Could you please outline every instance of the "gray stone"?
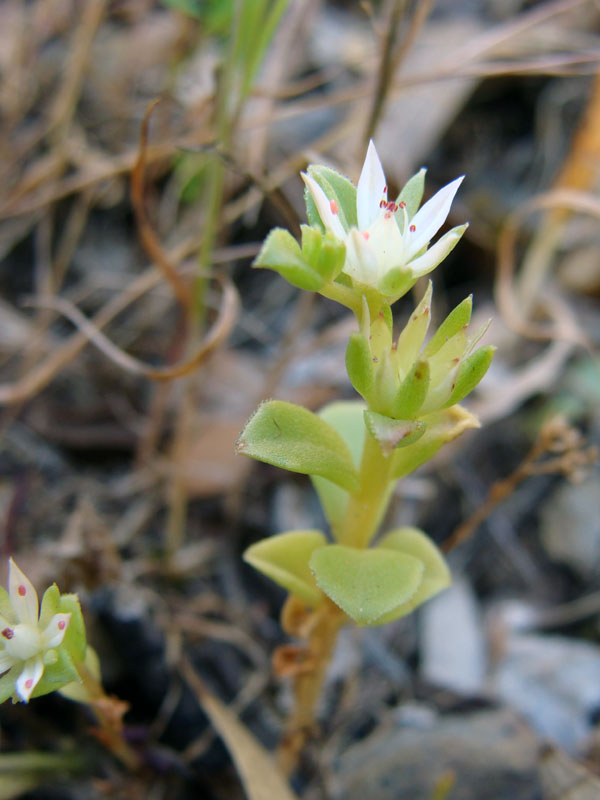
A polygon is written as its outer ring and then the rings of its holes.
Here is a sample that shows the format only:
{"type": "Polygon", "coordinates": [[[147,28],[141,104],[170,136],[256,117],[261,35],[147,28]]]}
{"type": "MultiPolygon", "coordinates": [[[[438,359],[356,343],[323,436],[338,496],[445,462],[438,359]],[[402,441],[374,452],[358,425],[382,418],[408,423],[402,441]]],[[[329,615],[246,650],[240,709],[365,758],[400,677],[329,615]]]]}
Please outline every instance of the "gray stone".
{"type": "Polygon", "coordinates": [[[541,534],[545,547],[552,558],[568,565],[584,577],[589,578],[597,574],[600,563],[600,489],[597,474],[580,484],[562,484],[544,505],[541,515],[541,534]]]}
{"type": "Polygon", "coordinates": [[[449,797],[453,800],[498,800],[503,797],[512,800],[540,800],[536,771],[538,741],[526,725],[511,711],[504,709],[456,715],[440,716],[429,720],[423,715],[417,725],[377,731],[366,740],[350,748],[341,758],[338,771],[341,787],[335,798],[347,800],[418,800],[433,797],[436,789],[449,773],[455,777],[449,797]]]}

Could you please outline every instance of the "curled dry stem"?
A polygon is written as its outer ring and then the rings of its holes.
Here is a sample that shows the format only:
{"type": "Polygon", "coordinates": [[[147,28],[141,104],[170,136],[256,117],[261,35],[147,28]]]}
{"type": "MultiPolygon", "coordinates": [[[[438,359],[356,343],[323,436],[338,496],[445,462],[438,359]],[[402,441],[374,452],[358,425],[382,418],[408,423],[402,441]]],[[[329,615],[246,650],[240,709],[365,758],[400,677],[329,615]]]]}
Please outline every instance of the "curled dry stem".
{"type": "Polygon", "coordinates": [[[588,446],[581,434],[561,417],[555,417],[544,423],[537,439],[533,446],[517,469],[505,478],[495,482],[491,487],[483,503],[471,516],[455,529],[451,536],[443,543],[442,548],[445,552],[449,552],[472,536],[481,523],[485,521],[497,507],[509,497],[525,479],[535,475],[548,474],[561,474],[573,481],[582,480],[591,464],[598,460],[598,451],[596,447],[588,446]]]}
{"type": "Polygon", "coordinates": [[[136,218],[140,239],[145,250],[150,259],[155,262],[170,285],[175,296],[183,310],[188,322],[191,315],[193,306],[192,294],[187,283],[176,270],[166,254],[147,217],[144,204],[144,175],[146,164],[146,157],[148,142],[148,131],[151,114],[160,101],[158,99],[149,104],[141,124],[138,156],[131,175],[131,198],[136,218]]]}
{"type": "Polygon", "coordinates": [[[191,373],[214,351],[219,348],[229,335],[236,321],[239,307],[238,293],[233,284],[227,279],[217,276],[223,292],[223,299],[217,317],[197,349],[190,357],[175,365],[161,368],[155,368],[130,355],[117,346],[91,321],[76,307],[69,301],[63,298],[55,297],[28,300],[27,305],[52,309],[62,314],[93,344],[111,360],[121,368],[131,373],[156,381],[166,381],[183,377],[191,373]]]}

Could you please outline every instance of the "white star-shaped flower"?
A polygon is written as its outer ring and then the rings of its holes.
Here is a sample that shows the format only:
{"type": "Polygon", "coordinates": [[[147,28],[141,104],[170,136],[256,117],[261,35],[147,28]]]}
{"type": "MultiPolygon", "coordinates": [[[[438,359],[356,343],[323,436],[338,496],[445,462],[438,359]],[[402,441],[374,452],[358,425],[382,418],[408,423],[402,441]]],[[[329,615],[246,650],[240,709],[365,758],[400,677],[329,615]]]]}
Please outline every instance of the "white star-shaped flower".
{"type": "Polygon", "coordinates": [[[373,141],[371,140],[357,186],[356,201],[356,215],[359,226],[346,229],[340,218],[337,202],[329,199],[317,181],[308,174],[302,172],[302,177],[312,197],[325,229],[346,244],[346,260],[342,271],[359,283],[375,287],[390,269],[400,268],[409,270],[414,279],[431,272],[451,251],[466,229],[466,225],[455,227],[427,250],[429,243],[446,220],[453,200],[464,176],[458,178],[439,190],[410,220],[405,206],[388,200],[386,179],[373,141]]]}
{"type": "Polygon", "coordinates": [[[71,613],[56,613],[43,628],[40,624],[38,596],[35,589],[29,580],[11,558],[9,565],[9,589],[8,593],[9,607],[2,607],[0,618],[0,674],[15,667],[15,674],[19,673],[15,681],[15,691],[23,702],[28,702],[44,671],[44,655],[61,644],[70,621],[71,613]]]}

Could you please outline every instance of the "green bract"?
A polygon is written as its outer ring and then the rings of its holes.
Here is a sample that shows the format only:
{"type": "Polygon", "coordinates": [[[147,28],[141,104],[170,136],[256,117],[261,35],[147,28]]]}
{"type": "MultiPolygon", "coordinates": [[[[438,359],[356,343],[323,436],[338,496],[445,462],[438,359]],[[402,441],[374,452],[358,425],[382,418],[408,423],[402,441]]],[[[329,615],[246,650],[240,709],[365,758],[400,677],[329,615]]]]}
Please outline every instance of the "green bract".
{"type": "Polygon", "coordinates": [[[450,313],[425,346],[424,342],[430,322],[432,288],[430,283],[424,296],[395,343],[391,332],[380,314],[371,322],[363,315],[362,327],[366,332],[353,333],[347,349],[346,360],[349,377],[354,387],[366,400],[370,408],[382,415],[395,420],[427,419],[428,415],[458,403],[480,382],[490,365],[495,348],[488,346],[472,351],[488,326],[470,338],[467,334],[471,315],[471,298],[467,298],[450,313]]]}

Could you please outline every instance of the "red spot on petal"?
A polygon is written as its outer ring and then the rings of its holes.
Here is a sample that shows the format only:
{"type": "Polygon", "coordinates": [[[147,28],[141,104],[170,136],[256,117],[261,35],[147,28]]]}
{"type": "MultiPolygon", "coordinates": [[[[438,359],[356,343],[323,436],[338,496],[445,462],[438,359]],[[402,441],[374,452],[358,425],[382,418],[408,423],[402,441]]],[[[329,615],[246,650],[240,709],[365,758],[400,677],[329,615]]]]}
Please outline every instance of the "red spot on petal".
{"type": "Polygon", "coordinates": [[[30,689],[33,687],[33,679],[27,679],[25,683],[25,688],[30,689]]]}
{"type": "Polygon", "coordinates": [[[60,620],[58,623],[58,629],[60,630],[64,630],[66,626],[66,622],[64,620],[60,620]]]}
{"type": "Polygon", "coordinates": [[[384,217],[387,221],[388,220],[390,219],[392,215],[390,211],[389,210],[385,212],[384,217]]]}
{"type": "Polygon", "coordinates": [[[410,225],[409,228],[410,232],[414,232],[413,233],[416,231],[416,227],[413,223],[413,225],[410,225]]]}
{"type": "Polygon", "coordinates": [[[387,193],[388,189],[387,185],[385,185],[382,192],[387,193]]]}
{"type": "Polygon", "coordinates": [[[339,210],[338,204],[335,200],[331,200],[330,203],[330,208],[332,213],[334,214],[338,214],[339,210]]]}
{"type": "Polygon", "coordinates": [[[406,203],[403,201],[402,200],[399,204],[399,208],[402,209],[406,208],[406,203]]]}
{"type": "Polygon", "coordinates": [[[380,202],[379,207],[382,208],[386,206],[386,202],[383,198],[380,202]]]}
{"type": "Polygon", "coordinates": [[[8,640],[12,639],[14,635],[14,631],[11,628],[7,627],[1,632],[3,637],[8,640]]]}
{"type": "Polygon", "coordinates": [[[17,591],[19,595],[19,596],[23,597],[26,595],[27,591],[26,587],[23,585],[19,585],[17,591]]]}
{"type": "Polygon", "coordinates": [[[367,240],[370,238],[370,233],[367,231],[362,231],[361,234],[364,239],[367,240]]]}

